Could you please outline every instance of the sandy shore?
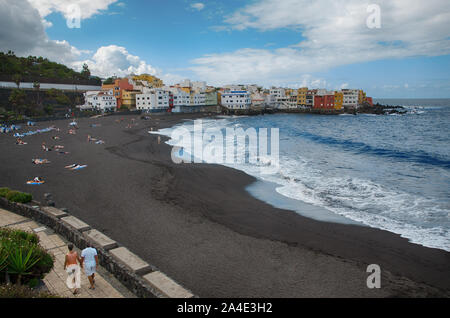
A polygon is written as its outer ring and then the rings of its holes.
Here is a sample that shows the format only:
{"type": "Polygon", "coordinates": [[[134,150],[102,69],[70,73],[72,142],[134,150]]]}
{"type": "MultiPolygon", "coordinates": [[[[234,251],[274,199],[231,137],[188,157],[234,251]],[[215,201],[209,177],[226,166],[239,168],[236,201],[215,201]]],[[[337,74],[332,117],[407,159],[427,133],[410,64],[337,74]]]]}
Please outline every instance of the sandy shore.
{"type": "Polygon", "coordinates": [[[29,145],[17,146],[12,136],[0,135],[0,185],[32,193],[37,201],[43,201],[43,193],[52,193],[57,207],[66,207],[75,215],[111,237],[163,271],[201,297],[345,297],[450,296],[450,253],[413,244],[395,234],[366,227],[320,222],[303,217],[294,212],[277,209],[250,196],[244,188],[256,180],[242,172],[216,165],[173,164],[170,158],[171,147],[163,143],[158,145],[157,136],[148,134],[147,130],[168,127],[195,115],[165,115],[146,121],[134,116],[113,116],[96,119],[80,119],[77,136],[67,134],[69,121],[39,123],[37,128],[45,128],[53,124],[62,130],[23,138],[29,145]],[[367,289],[366,284],[368,264],[379,264],[382,269],[382,289],[367,289]],[[64,145],[68,155],[41,151],[42,141],[49,145],[64,145]],[[41,186],[29,186],[24,183],[36,176],[42,176],[47,182],[41,186]],[[86,169],[75,172],[66,170],[64,166],[74,163],[89,165],[86,169]],[[32,164],[32,158],[48,159],[52,164],[39,166],[32,164]],[[105,141],[104,146],[87,142],[87,134],[105,141]],[[126,128],[134,117],[138,126],[126,128]],[[51,136],[60,136],[60,140],[52,140],[51,136]],[[102,126],[91,127],[94,123],[102,126]]]}

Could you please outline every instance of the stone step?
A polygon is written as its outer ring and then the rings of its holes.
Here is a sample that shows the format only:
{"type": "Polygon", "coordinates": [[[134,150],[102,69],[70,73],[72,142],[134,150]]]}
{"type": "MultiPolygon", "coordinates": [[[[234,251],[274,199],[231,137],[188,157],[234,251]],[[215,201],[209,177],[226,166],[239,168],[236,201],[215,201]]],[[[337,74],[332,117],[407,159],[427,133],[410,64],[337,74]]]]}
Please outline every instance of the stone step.
{"type": "Polygon", "coordinates": [[[61,218],[62,221],[71,226],[77,230],[81,232],[87,231],[87,230],[91,229],[89,225],[84,222],[73,216],[69,216],[61,218]]]}
{"type": "Polygon", "coordinates": [[[148,283],[155,289],[165,297],[168,298],[193,298],[194,296],[193,294],[175,282],[163,273],[159,271],[155,271],[144,276],[143,277],[147,283],[148,283]]]}
{"type": "Polygon", "coordinates": [[[121,262],[135,273],[139,275],[145,274],[152,270],[150,265],[134,254],[125,247],[120,247],[115,249],[110,250],[111,255],[121,262]]]}
{"type": "Polygon", "coordinates": [[[61,210],[57,209],[53,207],[42,207],[41,210],[55,217],[60,219],[68,215],[67,213],[61,210]]]}
{"type": "Polygon", "coordinates": [[[97,230],[93,229],[84,233],[85,237],[86,237],[106,250],[109,250],[117,247],[117,243],[116,242],[97,230]]]}

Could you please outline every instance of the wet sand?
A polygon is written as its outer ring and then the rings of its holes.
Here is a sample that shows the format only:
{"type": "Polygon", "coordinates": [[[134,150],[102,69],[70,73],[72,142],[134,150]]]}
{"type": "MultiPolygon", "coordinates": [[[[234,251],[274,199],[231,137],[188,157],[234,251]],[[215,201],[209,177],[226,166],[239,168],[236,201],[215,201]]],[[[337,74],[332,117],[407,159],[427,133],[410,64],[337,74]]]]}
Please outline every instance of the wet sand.
{"type": "Polygon", "coordinates": [[[151,120],[142,120],[137,116],[111,116],[98,119],[80,119],[77,135],[67,135],[69,120],[41,123],[29,130],[55,125],[62,130],[23,138],[29,145],[17,146],[12,135],[0,135],[0,185],[32,193],[37,201],[44,201],[43,193],[52,193],[57,206],[68,208],[70,212],[106,234],[164,272],[201,297],[403,297],[450,296],[450,253],[413,244],[393,233],[361,226],[321,222],[303,217],[294,212],[275,208],[253,197],[244,189],[256,180],[242,172],[217,165],[195,164],[173,164],[170,157],[171,148],[163,142],[158,145],[158,136],[149,134],[147,130],[173,126],[185,119],[193,119],[200,115],[176,115],[152,116],[151,120]],[[366,284],[368,264],[379,264],[382,270],[381,289],[368,289],[366,284]],[[64,155],[41,151],[42,141],[49,145],[63,145],[70,154],[64,155]],[[43,177],[47,182],[41,186],[29,186],[24,183],[37,176],[43,177]],[[74,172],[63,167],[75,163],[89,165],[86,169],[74,172]],[[48,159],[52,164],[39,166],[32,164],[32,158],[48,159]],[[105,141],[104,146],[87,142],[87,134],[105,141]],[[138,125],[126,129],[133,117],[138,125]],[[52,140],[51,136],[60,136],[61,140],[52,140]],[[91,124],[101,124],[94,128],[91,124]]]}

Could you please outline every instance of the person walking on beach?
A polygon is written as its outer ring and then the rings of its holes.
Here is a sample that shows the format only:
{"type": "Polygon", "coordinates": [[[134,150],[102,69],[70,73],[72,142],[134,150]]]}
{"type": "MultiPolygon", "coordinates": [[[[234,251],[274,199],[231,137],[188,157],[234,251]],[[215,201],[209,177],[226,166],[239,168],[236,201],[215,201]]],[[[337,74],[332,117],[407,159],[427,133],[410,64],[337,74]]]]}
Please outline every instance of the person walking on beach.
{"type": "Polygon", "coordinates": [[[96,269],[98,265],[98,261],[97,250],[94,248],[89,244],[87,248],[83,250],[81,254],[82,264],[84,265],[85,273],[89,280],[91,286],[88,288],[94,290],[95,288],[95,277],[96,269]]]}
{"type": "Polygon", "coordinates": [[[69,251],[65,258],[64,269],[68,274],[67,278],[66,283],[69,289],[74,289],[73,293],[74,295],[78,294],[81,287],[80,268],[80,263],[82,267],[82,260],[78,257],[78,253],[72,249],[74,248],[73,244],[69,244],[68,247],[69,251]]]}

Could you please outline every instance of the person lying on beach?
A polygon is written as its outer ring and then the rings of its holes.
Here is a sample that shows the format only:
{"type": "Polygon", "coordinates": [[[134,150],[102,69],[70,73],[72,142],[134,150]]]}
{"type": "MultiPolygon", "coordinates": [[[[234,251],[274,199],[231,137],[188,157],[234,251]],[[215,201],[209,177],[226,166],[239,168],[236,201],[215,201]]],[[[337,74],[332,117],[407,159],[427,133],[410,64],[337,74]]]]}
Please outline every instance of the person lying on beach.
{"type": "Polygon", "coordinates": [[[49,160],[45,159],[32,159],[32,163],[37,165],[44,164],[49,164],[50,162],[49,160]]]}
{"type": "Polygon", "coordinates": [[[52,137],[53,140],[60,140],[60,137],[56,136],[52,137]]]}
{"type": "Polygon", "coordinates": [[[102,140],[100,140],[95,143],[97,144],[104,144],[106,143],[102,140]]]}
{"type": "Polygon", "coordinates": [[[56,145],[52,147],[54,148],[53,149],[57,150],[64,149],[64,146],[56,145]]]}
{"type": "Polygon", "coordinates": [[[38,183],[43,182],[42,178],[38,177],[35,177],[33,180],[33,181],[38,183]]]}
{"type": "Polygon", "coordinates": [[[67,134],[76,135],[76,131],[72,129],[71,129],[67,132],[69,133],[67,134]]]}
{"type": "Polygon", "coordinates": [[[94,138],[92,138],[89,134],[87,138],[88,142],[95,141],[99,140],[98,139],[94,138]]]}
{"type": "Polygon", "coordinates": [[[26,141],[25,143],[21,138],[19,138],[16,140],[16,144],[19,145],[27,145],[26,141]]]}
{"type": "Polygon", "coordinates": [[[71,170],[77,170],[82,169],[87,167],[87,165],[84,165],[74,164],[72,165],[67,166],[64,168],[71,170]]]}
{"type": "Polygon", "coordinates": [[[51,151],[51,149],[46,146],[45,142],[43,142],[42,145],[42,149],[47,152],[51,151]]]}
{"type": "Polygon", "coordinates": [[[57,153],[60,154],[64,155],[71,154],[68,152],[61,151],[57,153]]]}

